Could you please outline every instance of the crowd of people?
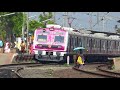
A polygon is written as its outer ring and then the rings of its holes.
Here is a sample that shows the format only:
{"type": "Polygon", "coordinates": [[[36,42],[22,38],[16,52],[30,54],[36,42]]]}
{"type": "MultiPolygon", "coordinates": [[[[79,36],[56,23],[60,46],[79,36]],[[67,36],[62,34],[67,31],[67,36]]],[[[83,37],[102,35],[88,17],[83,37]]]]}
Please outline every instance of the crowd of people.
{"type": "MultiPolygon", "coordinates": [[[[12,48],[15,48],[17,51],[17,53],[21,53],[22,54],[26,53],[27,49],[27,44],[26,45],[25,41],[21,40],[23,41],[19,42],[18,41],[14,43],[14,47],[12,48]]],[[[10,53],[12,47],[12,43],[7,40],[4,42],[4,41],[0,39],[0,50],[3,49],[3,53],[10,53]]],[[[28,50],[29,54],[32,54],[33,50],[32,44],[31,42],[28,46],[29,47],[28,49],[29,51],[28,50]]]]}

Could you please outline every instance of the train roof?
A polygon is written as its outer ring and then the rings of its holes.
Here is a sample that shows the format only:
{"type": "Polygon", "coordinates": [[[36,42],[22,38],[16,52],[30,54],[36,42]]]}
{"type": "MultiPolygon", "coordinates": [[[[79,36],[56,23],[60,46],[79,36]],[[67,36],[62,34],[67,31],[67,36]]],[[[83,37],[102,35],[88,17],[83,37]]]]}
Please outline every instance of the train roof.
{"type": "Polygon", "coordinates": [[[116,33],[104,32],[97,31],[89,30],[82,30],[84,29],[77,30],[73,28],[69,27],[63,27],[59,25],[49,24],[51,25],[47,25],[47,28],[52,28],[50,27],[59,28],[63,30],[66,30],[69,34],[74,35],[84,36],[97,38],[104,39],[109,39],[112,40],[110,39],[115,40],[120,40],[120,34],[116,33]]]}
{"type": "Polygon", "coordinates": [[[91,32],[91,34],[98,33],[103,33],[108,35],[106,36],[115,35],[120,35],[119,33],[106,32],[96,31],[90,30],[86,30],[91,32]]]}
{"type": "Polygon", "coordinates": [[[120,40],[120,38],[119,34],[112,33],[108,33],[96,32],[92,33],[94,32],[87,30],[89,31],[85,30],[70,30],[72,31],[67,30],[69,34],[74,35],[84,36],[97,38],[104,39],[108,39],[112,40],[110,39],[115,40],[120,40]]]}

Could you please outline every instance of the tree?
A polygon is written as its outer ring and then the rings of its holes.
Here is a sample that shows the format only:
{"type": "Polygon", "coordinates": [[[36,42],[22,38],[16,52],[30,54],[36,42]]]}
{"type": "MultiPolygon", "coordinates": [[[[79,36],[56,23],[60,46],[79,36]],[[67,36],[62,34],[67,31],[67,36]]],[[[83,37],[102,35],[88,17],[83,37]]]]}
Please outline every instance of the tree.
{"type": "MultiPolygon", "coordinates": [[[[22,21],[23,23],[22,18],[23,16],[21,12],[15,12],[15,14],[7,16],[0,17],[0,29],[2,34],[4,31],[4,35],[2,36],[3,39],[3,36],[5,37],[4,39],[5,41],[5,38],[7,39],[9,39],[9,41],[12,41],[13,36],[14,32],[16,35],[20,35],[21,33],[22,25],[22,21]]],[[[14,13],[12,12],[0,12],[0,15],[6,15],[4,14],[14,13]]]]}
{"type": "Polygon", "coordinates": [[[30,32],[34,32],[34,30],[41,27],[41,28],[45,28],[46,26],[46,24],[52,24],[56,23],[52,20],[48,20],[48,19],[52,19],[53,15],[52,16],[52,12],[48,12],[48,13],[43,12],[43,14],[40,14],[39,17],[39,21],[35,20],[30,20],[29,23],[29,30],[30,32]]]}
{"type": "Polygon", "coordinates": [[[39,22],[35,20],[31,20],[29,23],[29,32],[32,32],[33,33],[35,29],[39,28],[40,27],[40,23],[39,22]]]}
{"type": "Polygon", "coordinates": [[[39,22],[40,22],[40,27],[45,28],[46,27],[46,24],[54,24],[55,22],[53,20],[48,20],[48,19],[52,19],[53,18],[53,15],[52,12],[48,12],[47,14],[45,12],[43,12],[43,15],[41,14],[41,15],[39,15],[39,22]],[[45,21],[45,20],[48,20],[48,21],[45,21]],[[45,22],[44,21],[45,21],[45,22]]]}

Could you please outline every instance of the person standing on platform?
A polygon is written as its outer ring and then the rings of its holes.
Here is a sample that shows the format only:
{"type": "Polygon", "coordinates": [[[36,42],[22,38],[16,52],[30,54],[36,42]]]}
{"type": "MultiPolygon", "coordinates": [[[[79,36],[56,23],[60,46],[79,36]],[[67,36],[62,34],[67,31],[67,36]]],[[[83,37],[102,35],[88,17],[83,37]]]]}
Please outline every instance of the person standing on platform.
{"type": "Polygon", "coordinates": [[[6,40],[4,51],[5,53],[9,53],[10,51],[10,43],[7,41],[6,40]]]}
{"type": "Polygon", "coordinates": [[[21,49],[21,54],[24,54],[25,53],[26,45],[24,41],[22,39],[21,45],[20,43],[21,49]]]}

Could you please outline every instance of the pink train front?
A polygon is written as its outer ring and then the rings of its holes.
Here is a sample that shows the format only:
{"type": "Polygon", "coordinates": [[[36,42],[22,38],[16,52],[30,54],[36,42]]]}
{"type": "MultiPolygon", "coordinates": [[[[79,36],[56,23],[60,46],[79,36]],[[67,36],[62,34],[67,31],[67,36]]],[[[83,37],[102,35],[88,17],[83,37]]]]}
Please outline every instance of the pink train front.
{"type": "Polygon", "coordinates": [[[35,30],[34,35],[33,46],[33,50],[35,54],[35,58],[38,60],[43,61],[59,61],[63,60],[64,54],[66,54],[67,49],[68,37],[68,32],[65,30],[58,28],[52,27],[50,28],[40,28],[35,30]]]}

